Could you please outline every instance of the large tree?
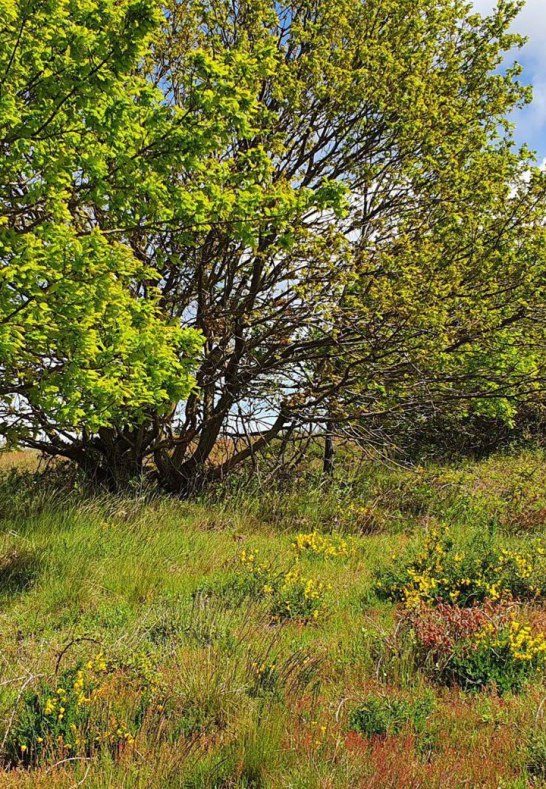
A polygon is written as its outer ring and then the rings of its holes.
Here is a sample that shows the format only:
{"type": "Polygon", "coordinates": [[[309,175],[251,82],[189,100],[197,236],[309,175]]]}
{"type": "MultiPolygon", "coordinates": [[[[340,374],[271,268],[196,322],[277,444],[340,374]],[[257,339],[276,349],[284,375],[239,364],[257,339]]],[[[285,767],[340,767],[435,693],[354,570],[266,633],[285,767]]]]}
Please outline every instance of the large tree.
{"type": "MultiPolygon", "coordinates": [[[[150,411],[130,445],[141,462],[152,456],[163,485],[185,494],[208,479],[220,478],[273,441],[300,434],[303,425],[375,424],[382,414],[423,409],[423,403],[498,403],[501,412],[518,391],[539,386],[542,378],[542,318],[538,313],[544,290],[544,180],[525,152],[514,149],[507,116],[530,95],[518,82],[518,68],[500,69],[504,56],[519,40],[508,32],[519,4],[507,0],[487,19],[473,13],[468,3],[456,0],[315,0],[281,3],[264,0],[171,0],[164,9],[163,24],[139,73],[164,96],[163,106],[172,110],[169,120],[139,148],[120,153],[104,174],[102,195],[79,196],[88,226],[125,243],[142,263],[160,275],[161,307],[167,317],[203,333],[205,350],[196,375],[199,388],[183,403],[174,397],[169,412],[150,411]],[[157,186],[150,200],[150,180],[157,186]]],[[[50,436],[51,451],[77,450],[113,476],[111,447],[126,448],[128,429],[121,423],[106,436],[50,436]]]]}
{"type": "Polygon", "coordinates": [[[136,74],[136,67],[150,47],[150,36],[161,18],[157,4],[146,0],[71,2],[64,0],[1,0],[0,5],[0,434],[8,441],[52,448],[55,440],[64,435],[64,454],[86,465],[87,458],[73,441],[101,432],[106,439],[112,422],[134,431],[150,407],[162,413],[174,399],[187,397],[194,385],[192,373],[202,342],[197,332],[167,320],[159,305],[158,275],[126,243],[88,222],[82,194],[92,195],[97,208],[100,204],[104,178],[121,150],[127,157],[143,138],[146,120],[168,121],[148,83],[136,74]]]}

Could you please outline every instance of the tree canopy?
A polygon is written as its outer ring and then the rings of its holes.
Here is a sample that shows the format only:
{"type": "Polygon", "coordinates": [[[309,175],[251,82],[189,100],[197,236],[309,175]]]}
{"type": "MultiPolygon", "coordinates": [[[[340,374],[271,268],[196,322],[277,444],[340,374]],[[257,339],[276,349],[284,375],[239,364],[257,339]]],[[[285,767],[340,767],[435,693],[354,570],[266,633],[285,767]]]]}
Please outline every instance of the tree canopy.
{"type": "Polygon", "coordinates": [[[166,319],[159,306],[158,274],[141,261],[126,243],[89,222],[86,210],[88,195],[100,206],[104,178],[122,149],[127,157],[145,134],[145,124],[157,101],[146,82],[134,70],[150,44],[150,35],[158,23],[158,9],[150,2],[66,2],[62,0],[35,2],[0,2],[0,415],[4,434],[13,441],[55,431],[94,431],[114,421],[122,425],[151,406],[162,411],[175,398],[185,398],[193,388],[192,368],[202,343],[198,334],[166,319]]]}
{"type": "MultiPolygon", "coordinates": [[[[104,300],[82,295],[91,314],[63,312],[79,334],[76,342],[61,331],[61,396],[46,388],[58,365],[46,338],[40,360],[27,362],[35,392],[38,380],[43,401],[25,397],[35,431],[26,441],[49,452],[69,455],[113,481],[153,458],[159,479],[168,489],[185,494],[207,480],[220,478],[276,440],[282,450],[291,436],[338,427],[359,435],[432,414],[480,412],[510,421],[519,401],[540,391],[544,380],[544,178],[528,150],[515,148],[508,117],[531,96],[519,80],[519,67],[501,68],[504,56],[522,41],[509,31],[520,4],[504,0],[485,18],[461,0],[308,0],[286,3],[267,0],[171,0],[165,3],[49,3],[78,30],[83,26],[89,39],[84,48],[67,47],[67,31],[40,36],[32,3],[3,5],[11,20],[5,67],[17,110],[22,143],[8,142],[2,213],[12,257],[32,241],[34,261],[76,268],[76,286],[99,290],[104,300]],[[66,432],[75,390],[85,393],[78,417],[85,430],[66,432]],[[103,426],[93,422],[110,387],[123,412],[111,407],[103,426]],[[118,270],[112,281],[125,297],[118,301],[101,284],[101,266],[118,270]],[[202,337],[203,344],[192,391],[189,371],[202,337]],[[42,69],[59,57],[46,89],[42,69]],[[109,361],[89,321],[100,324],[109,361]],[[34,52],[38,62],[29,70],[22,53],[34,52]],[[87,365],[94,375],[92,383],[78,381],[87,365]],[[104,371],[105,389],[97,385],[97,367],[104,371]],[[97,21],[107,7],[111,26],[97,21]],[[107,51],[105,76],[98,66],[107,51]],[[45,45],[56,55],[38,55],[45,45]]],[[[32,315],[38,334],[57,325],[33,306],[11,325],[32,315]]],[[[50,288],[53,299],[71,300],[70,276],[62,270],[63,287],[50,288]]],[[[8,339],[17,376],[22,352],[8,339]]],[[[16,283],[5,292],[19,306],[16,283]]],[[[19,257],[10,270],[25,273],[19,257]]]]}

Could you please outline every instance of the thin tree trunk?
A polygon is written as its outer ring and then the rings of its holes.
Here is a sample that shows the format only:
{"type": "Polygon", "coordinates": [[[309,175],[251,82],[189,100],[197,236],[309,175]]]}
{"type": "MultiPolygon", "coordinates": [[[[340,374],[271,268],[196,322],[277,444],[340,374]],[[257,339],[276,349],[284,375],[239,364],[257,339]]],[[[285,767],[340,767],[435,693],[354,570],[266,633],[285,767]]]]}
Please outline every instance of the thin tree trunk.
{"type": "Polygon", "coordinates": [[[332,424],[329,420],[326,425],[326,430],[324,438],[323,472],[323,474],[330,477],[334,477],[335,463],[335,452],[332,428],[332,424]]]}

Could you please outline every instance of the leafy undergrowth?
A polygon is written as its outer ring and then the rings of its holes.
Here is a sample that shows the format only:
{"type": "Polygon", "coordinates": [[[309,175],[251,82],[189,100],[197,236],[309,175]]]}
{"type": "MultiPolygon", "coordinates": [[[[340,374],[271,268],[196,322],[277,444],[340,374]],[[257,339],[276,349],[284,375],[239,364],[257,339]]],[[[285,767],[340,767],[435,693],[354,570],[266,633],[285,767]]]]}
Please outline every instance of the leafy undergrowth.
{"type": "Polygon", "coordinates": [[[546,550],[541,515],[546,463],[539,454],[522,454],[459,467],[391,471],[372,467],[346,477],[341,485],[325,487],[308,478],[295,480],[293,486],[261,492],[240,488],[187,504],[137,491],[130,498],[86,497],[83,492],[32,476],[7,473],[0,482],[0,658],[1,787],[251,787],[509,787],[546,786],[546,550]]]}

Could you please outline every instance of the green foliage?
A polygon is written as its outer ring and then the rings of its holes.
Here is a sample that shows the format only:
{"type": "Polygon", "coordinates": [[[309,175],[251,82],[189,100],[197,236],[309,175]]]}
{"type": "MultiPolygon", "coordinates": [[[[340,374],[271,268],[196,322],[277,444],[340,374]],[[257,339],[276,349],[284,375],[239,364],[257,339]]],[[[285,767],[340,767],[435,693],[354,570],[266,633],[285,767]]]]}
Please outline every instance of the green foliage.
{"type": "MultiPolygon", "coordinates": [[[[406,556],[410,528],[421,547],[425,537],[421,515],[401,516],[411,484],[423,490],[428,479],[461,481],[456,494],[470,509],[454,505],[452,495],[425,497],[439,517],[449,518],[460,547],[467,551],[475,533],[472,492],[476,479],[483,494],[519,486],[522,470],[532,464],[529,457],[499,457],[462,468],[418,470],[379,467],[372,463],[346,467],[347,498],[386,512],[382,532],[350,535],[351,556],[324,556],[323,547],[339,546],[338,532],[319,531],[321,495],[329,529],[335,516],[336,486],[319,485],[312,471],[288,489],[289,504],[283,510],[267,488],[262,518],[260,493],[226,488],[188,502],[134,490],[131,496],[89,495],[77,484],[71,489],[62,470],[51,476],[0,477],[0,501],[5,525],[0,566],[22,570],[1,601],[0,646],[4,661],[0,692],[0,740],[5,742],[0,783],[55,789],[83,781],[82,786],[121,786],[128,780],[159,789],[189,785],[258,785],[271,789],[281,786],[413,786],[423,782],[452,789],[463,784],[493,786],[540,781],[542,701],[545,695],[544,601],[540,598],[518,605],[512,600],[458,606],[435,600],[407,609],[391,600],[370,595],[363,609],[361,595],[372,586],[376,567],[390,565],[392,552],[406,556]],[[294,569],[296,535],[320,548],[317,554],[302,546],[297,565],[302,576],[331,585],[316,627],[304,625],[300,617],[273,623],[270,608],[273,595],[262,590],[269,577],[279,576],[279,589],[288,569],[294,569]],[[265,576],[233,561],[244,548],[258,555],[251,565],[267,565],[265,576]]],[[[512,538],[509,549],[524,556],[533,543],[520,533],[512,538]]],[[[534,500],[536,479],[522,489],[521,503],[534,500]]],[[[18,458],[28,470],[36,460],[31,452],[18,458]]],[[[5,469],[18,460],[3,454],[0,463],[5,469]]]]}
{"type": "Polygon", "coordinates": [[[479,606],[467,608],[440,603],[436,608],[421,605],[402,614],[398,636],[401,641],[406,641],[413,654],[415,665],[423,670],[438,683],[450,685],[457,685],[466,690],[478,690],[491,685],[500,693],[520,691],[525,683],[542,675],[546,667],[546,637],[537,628],[518,620],[521,612],[515,612],[505,605],[488,602],[479,606]]]}
{"type": "MultiPolygon", "coordinates": [[[[115,200],[109,189],[122,149],[127,158],[135,157],[145,138],[147,124],[161,119],[160,104],[144,80],[131,74],[150,43],[150,37],[161,18],[154,0],[79,3],[51,0],[47,2],[3,3],[0,7],[0,71],[3,75],[0,99],[0,262],[0,432],[11,441],[33,434],[37,428],[93,431],[116,420],[121,423],[139,421],[150,406],[163,409],[193,390],[191,371],[202,344],[198,332],[181,329],[159,311],[158,276],[119,233],[111,233],[89,209],[90,201],[100,198],[103,209],[113,208],[115,200]]],[[[142,177],[151,192],[151,181],[142,177]]]]}
{"type": "Polygon", "coordinates": [[[516,550],[505,548],[491,537],[477,535],[466,545],[458,544],[450,535],[448,529],[431,529],[423,544],[417,543],[388,567],[379,571],[376,592],[385,598],[402,601],[408,607],[424,602],[433,603],[440,601],[456,603],[463,606],[469,606],[487,599],[512,598],[516,600],[532,600],[546,596],[546,550],[543,539],[528,541],[516,550]]]}
{"type": "Polygon", "coordinates": [[[310,623],[318,621],[325,611],[330,587],[319,579],[305,575],[297,560],[290,568],[278,567],[272,562],[260,561],[256,551],[243,549],[240,558],[240,568],[233,577],[218,588],[210,587],[211,593],[218,592],[227,602],[236,605],[247,598],[266,601],[269,612],[274,622],[293,620],[303,623],[310,623]]]}
{"type": "Polygon", "coordinates": [[[371,695],[366,698],[361,705],[350,711],[349,718],[349,727],[369,738],[377,736],[394,735],[407,728],[419,735],[425,731],[427,721],[435,707],[434,695],[430,694],[420,699],[409,700],[392,697],[371,695]]]}

